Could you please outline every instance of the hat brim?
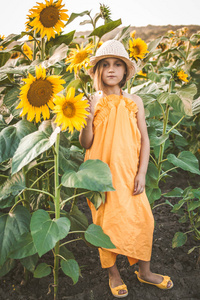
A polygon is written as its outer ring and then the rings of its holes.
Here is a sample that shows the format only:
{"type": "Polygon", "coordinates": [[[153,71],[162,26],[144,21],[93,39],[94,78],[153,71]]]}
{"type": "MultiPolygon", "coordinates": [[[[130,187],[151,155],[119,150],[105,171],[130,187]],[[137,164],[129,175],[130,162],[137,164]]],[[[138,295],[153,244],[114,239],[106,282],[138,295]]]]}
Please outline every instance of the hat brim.
{"type": "Polygon", "coordinates": [[[103,59],[113,57],[118,58],[125,62],[125,63],[127,67],[127,76],[126,78],[127,80],[134,76],[134,75],[136,72],[136,65],[135,61],[131,61],[131,60],[126,58],[122,56],[112,55],[104,55],[100,56],[94,56],[90,58],[90,63],[91,67],[87,70],[88,74],[93,78],[94,78],[94,68],[99,61],[103,59]]]}

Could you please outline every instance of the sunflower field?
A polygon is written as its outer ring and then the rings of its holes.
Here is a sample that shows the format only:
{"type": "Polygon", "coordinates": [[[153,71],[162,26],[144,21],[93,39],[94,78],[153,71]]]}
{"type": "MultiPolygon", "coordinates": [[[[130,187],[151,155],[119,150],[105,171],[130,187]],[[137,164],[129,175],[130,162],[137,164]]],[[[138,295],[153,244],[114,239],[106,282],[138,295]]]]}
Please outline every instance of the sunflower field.
{"type": "Polygon", "coordinates": [[[107,165],[97,159],[84,162],[84,151],[78,140],[80,129],[85,126],[88,113],[89,97],[94,91],[92,80],[86,71],[90,68],[89,59],[104,41],[104,35],[119,27],[118,33],[115,38],[123,43],[130,57],[137,65],[137,74],[127,82],[125,89],[130,93],[134,93],[142,98],[145,108],[146,119],[151,147],[150,160],[146,180],[146,192],[153,210],[159,205],[171,206],[172,212],[178,214],[182,222],[190,222],[190,232],[177,232],[172,241],[172,248],[180,247],[186,243],[188,234],[195,236],[196,244],[190,251],[200,247],[200,188],[193,188],[190,184],[183,189],[176,188],[166,193],[162,193],[162,182],[166,182],[170,178],[177,177],[179,172],[187,172],[188,176],[199,176],[200,140],[200,31],[188,36],[186,27],[180,29],[175,32],[171,31],[147,43],[140,38],[135,38],[136,32],[130,32],[130,27],[120,27],[121,19],[112,21],[110,8],[100,3],[100,11],[93,16],[90,11],[69,14],[62,1],[46,0],[32,7],[27,14],[27,20],[23,33],[0,37],[0,161],[0,277],[12,271],[19,260],[24,269],[24,282],[28,281],[31,273],[37,279],[53,274],[54,299],[57,299],[59,278],[59,270],[72,279],[73,283],[77,283],[81,273],[81,269],[73,254],[68,248],[68,244],[81,240],[91,247],[115,248],[110,239],[102,230],[100,226],[89,224],[85,214],[78,208],[78,202],[85,200],[85,195],[98,208],[105,199],[105,192],[114,190],[110,171],[107,165]],[[91,25],[91,32],[88,36],[76,37],[76,30],[66,33],[67,25],[78,17],[84,17],[86,23],[91,25]],[[43,261],[43,255],[52,251],[54,259],[52,266],[43,261]],[[156,204],[161,197],[166,200],[162,203],[156,204]],[[98,26],[99,19],[104,21],[104,25],[98,26]],[[176,204],[168,199],[177,199],[176,204]]]}

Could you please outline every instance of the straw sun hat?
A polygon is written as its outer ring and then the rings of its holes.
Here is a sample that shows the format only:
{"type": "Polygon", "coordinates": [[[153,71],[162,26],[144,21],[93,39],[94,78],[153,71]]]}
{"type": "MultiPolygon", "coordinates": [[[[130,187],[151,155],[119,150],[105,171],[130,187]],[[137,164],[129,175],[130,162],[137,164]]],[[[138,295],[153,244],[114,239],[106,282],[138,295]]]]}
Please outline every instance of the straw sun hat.
{"type": "Polygon", "coordinates": [[[113,57],[113,56],[120,59],[125,62],[125,63],[127,67],[127,75],[126,80],[130,79],[136,72],[136,66],[135,62],[130,60],[127,52],[122,43],[116,40],[108,40],[102,44],[96,52],[96,55],[90,58],[90,63],[92,67],[88,70],[89,75],[93,78],[94,76],[94,68],[97,63],[101,60],[106,58],[113,57]]]}

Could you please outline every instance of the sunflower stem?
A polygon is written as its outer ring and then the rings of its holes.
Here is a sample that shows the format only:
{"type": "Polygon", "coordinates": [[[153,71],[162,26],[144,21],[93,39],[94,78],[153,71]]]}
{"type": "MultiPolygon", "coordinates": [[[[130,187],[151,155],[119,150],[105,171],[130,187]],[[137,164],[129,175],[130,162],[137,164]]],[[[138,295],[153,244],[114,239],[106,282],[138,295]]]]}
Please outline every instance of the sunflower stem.
{"type": "MultiPolygon", "coordinates": [[[[59,147],[60,137],[60,133],[58,133],[55,145],[54,162],[54,176],[55,192],[55,196],[54,200],[55,206],[55,219],[59,219],[60,217],[60,204],[59,206],[60,196],[59,177],[59,147]]],[[[59,262],[60,258],[59,257],[59,241],[58,241],[55,246],[54,251],[54,271],[53,269],[54,277],[54,300],[58,299],[57,298],[58,286],[58,278],[59,262]]]]}
{"type": "MultiPolygon", "coordinates": [[[[159,184],[161,174],[162,166],[163,156],[164,154],[165,140],[160,146],[158,162],[158,182],[159,184]]],[[[169,108],[170,108],[168,104],[166,104],[165,112],[164,110],[163,113],[163,131],[162,133],[163,135],[166,134],[168,122],[169,114],[169,108]]],[[[171,93],[172,87],[172,82],[170,79],[169,86],[169,93],[171,93]]]]}
{"type": "Polygon", "coordinates": [[[41,60],[43,61],[44,60],[45,48],[45,39],[43,38],[41,38],[41,60]]]}
{"type": "Polygon", "coordinates": [[[34,29],[34,34],[33,35],[34,39],[33,44],[33,62],[36,58],[36,32],[34,29]]]}
{"type": "MultiPolygon", "coordinates": [[[[29,201],[30,197],[29,192],[28,190],[24,190],[23,195],[23,200],[24,198],[23,205],[30,213],[30,205],[29,201]]],[[[24,177],[25,182],[25,186],[28,187],[29,185],[29,177],[27,173],[26,172],[27,167],[26,166],[22,168],[22,172],[24,177]]],[[[24,268],[24,280],[25,284],[27,284],[29,277],[29,273],[31,273],[27,270],[29,269],[24,268]]]]}

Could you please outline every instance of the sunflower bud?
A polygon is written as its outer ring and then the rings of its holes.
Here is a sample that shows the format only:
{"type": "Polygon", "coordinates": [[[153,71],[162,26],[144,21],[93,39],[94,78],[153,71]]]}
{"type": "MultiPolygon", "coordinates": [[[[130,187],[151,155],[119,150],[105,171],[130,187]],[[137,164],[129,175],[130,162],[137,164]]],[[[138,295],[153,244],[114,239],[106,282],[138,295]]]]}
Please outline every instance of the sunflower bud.
{"type": "Polygon", "coordinates": [[[110,23],[108,22],[112,21],[110,17],[111,15],[111,11],[109,7],[103,4],[100,4],[100,8],[101,16],[105,21],[105,23],[110,23]]]}

